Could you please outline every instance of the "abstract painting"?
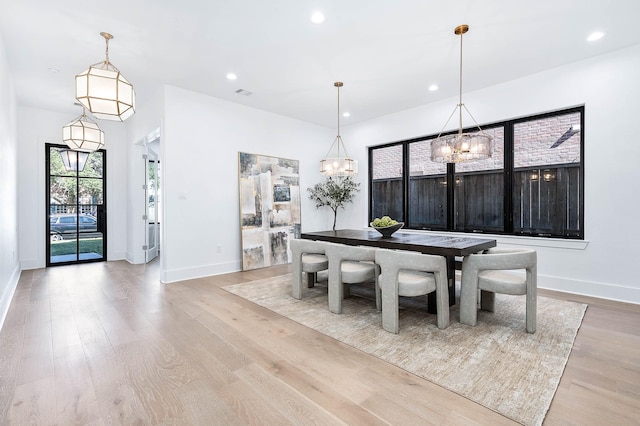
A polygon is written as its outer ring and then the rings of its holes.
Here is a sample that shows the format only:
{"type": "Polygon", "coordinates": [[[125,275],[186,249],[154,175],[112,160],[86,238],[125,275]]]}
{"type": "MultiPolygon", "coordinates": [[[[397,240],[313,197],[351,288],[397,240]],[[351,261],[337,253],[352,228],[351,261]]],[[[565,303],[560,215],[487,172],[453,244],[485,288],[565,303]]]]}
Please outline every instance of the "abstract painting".
{"type": "Polygon", "coordinates": [[[290,239],[300,237],[301,221],[300,203],[299,164],[298,160],[280,158],[269,156],[239,152],[239,190],[242,256],[242,270],[249,270],[291,262],[290,239]]]}

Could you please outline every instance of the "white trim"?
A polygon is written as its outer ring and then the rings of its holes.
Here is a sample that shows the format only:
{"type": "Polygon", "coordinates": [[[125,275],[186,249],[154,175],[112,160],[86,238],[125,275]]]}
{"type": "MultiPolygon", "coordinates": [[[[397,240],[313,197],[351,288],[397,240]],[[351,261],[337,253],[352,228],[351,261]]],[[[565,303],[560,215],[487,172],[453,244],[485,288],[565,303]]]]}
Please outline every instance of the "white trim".
{"type": "Polygon", "coordinates": [[[635,304],[640,305],[640,288],[636,288],[609,283],[593,282],[560,277],[540,275],[539,273],[538,278],[538,288],[542,288],[552,290],[573,294],[594,297],[603,299],[635,304]]]}
{"type": "Polygon", "coordinates": [[[133,253],[129,251],[127,251],[124,259],[130,263],[131,264],[144,264],[145,262],[144,253],[137,252],[133,253]]]}
{"type": "Polygon", "coordinates": [[[217,275],[241,271],[241,261],[235,261],[231,262],[207,265],[197,267],[173,270],[163,271],[160,279],[162,283],[168,283],[217,275]]]}
{"type": "Polygon", "coordinates": [[[580,250],[585,250],[590,242],[586,240],[563,239],[555,238],[535,237],[500,235],[495,235],[479,234],[482,235],[486,235],[489,237],[495,238],[499,244],[530,246],[557,248],[580,250]]]}
{"type": "MultiPolygon", "coordinates": [[[[402,229],[402,232],[413,233],[420,233],[443,236],[449,236],[475,238],[483,238],[496,239],[498,244],[530,246],[543,247],[560,248],[580,250],[585,250],[589,244],[588,240],[563,239],[557,238],[535,237],[504,235],[477,233],[468,233],[422,230],[402,229]]],[[[374,228],[368,228],[370,231],[374,228]]]]}
{"type": "Polygon", "coordinates": [[[20,261],[20,265],[22,270],[28,270],[44,268],[45,266],[46,265],[42,264],[39,258],[32,258],[30,259],[23,259],[20,261]]]}
{"type": "Polygon", "coordinates": [[[0,298],[0,330],[2,329],[5,320],[9,310],[10,305],[16,290],[19,280],[21,273],[20,265],[17,262],[16,265],[7,286],[6,286],[4,291],[0,298]]]}
{"type": "Polygon", "coordinates": [[[124,252],[111,252],[113,253],[108,252],[107,255],[107,257],[108,261],[127,260],[126,257],[126,253],[124,252]]]}

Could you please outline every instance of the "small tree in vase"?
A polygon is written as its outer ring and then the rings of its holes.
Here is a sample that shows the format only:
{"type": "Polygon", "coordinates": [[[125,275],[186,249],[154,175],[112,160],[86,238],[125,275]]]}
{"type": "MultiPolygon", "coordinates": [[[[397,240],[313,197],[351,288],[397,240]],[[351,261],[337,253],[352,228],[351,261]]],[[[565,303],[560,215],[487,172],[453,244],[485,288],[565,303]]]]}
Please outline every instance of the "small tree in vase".
{"type": "Polygon", "coordinates": [[[345,204],[352,202],[355,195],[359,190],[360,184],[354,181],[352,177],[349,176],[336,179],[329,177],[311,188],[307,188],[311,200],[315,202],[316,208],[327,206],[331,208],[334,214],[333,229],[335,232],[338,209],[344,208],[345,204]]]}

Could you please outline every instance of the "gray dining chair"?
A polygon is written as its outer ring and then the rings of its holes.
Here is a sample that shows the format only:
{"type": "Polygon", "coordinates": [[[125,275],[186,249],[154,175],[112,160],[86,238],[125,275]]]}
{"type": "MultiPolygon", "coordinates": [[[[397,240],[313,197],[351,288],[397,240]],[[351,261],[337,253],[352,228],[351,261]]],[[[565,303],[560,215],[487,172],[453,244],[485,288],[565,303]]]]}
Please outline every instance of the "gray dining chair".
{"type": "Polygon", "coordinates": [[[377,281],[380,269],[375,262],[375,253],[376,249],[372,247],[355,246],[351,246],[335,243],[326,243],[326,254],[329,261],[328,284],[328,307],[330,312],[338,314],[342,313],[342,300],[349,295],[349,285],[352,284],[367,282],[373,280],[374,282],[376,298],[376,307],[380,310],[380,293],[377,281]]]}
{"type": "Polygon", "coordinates": [[[445,257],[406,251],[396,251],[379,248],[376,252],[376,263],[380,265],[381,271],[378,281],[381,292],[382,322],[383,329],[394,334],[399,334],[399,296],[411,297],[424,296],[436,291],[437,323],[438,328],[443,329],[449,326],[449,315],[447,265],[445,257]]]}
{"type": "Polygon", "coordinates": [[[478,298],[480,296],[480,309],[485,311],[494,312],[495,306],[495,293],[500,293],[514,295],[526,295],[526,331],[533,334],[536,330],[537,290],[537,254],[535,250],[529,249],[494,249],[486,250],[484,254],[473,254],[465,257],[463,261],[462,270],[460,304],[460,323],[475,326],[477,322],[478,298]]]}
{"type": "Polygon", "coordinates": [[[311,240],[293,239],[290,243],[292,254],[292,296],[297,299],[302,299],[303,290],[305,281],[308,288],[313,287],[317,280],[317,273],[328,269],[328,259],[325,252],[326,243],[311,240]]]}

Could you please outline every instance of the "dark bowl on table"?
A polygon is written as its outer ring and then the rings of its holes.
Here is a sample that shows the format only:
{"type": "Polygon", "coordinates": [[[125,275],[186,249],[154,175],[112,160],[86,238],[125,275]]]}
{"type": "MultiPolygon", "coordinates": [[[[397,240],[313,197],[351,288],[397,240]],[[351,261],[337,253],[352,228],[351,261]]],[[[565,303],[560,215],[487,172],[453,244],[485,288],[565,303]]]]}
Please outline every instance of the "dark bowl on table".
{"type": "Polygon", "coordinates": [[[404,226],[404,222],[398,222],[397,224],[384,227],[377,227],[372,224],[369,225],[374,228],[377,231],[384,237],[391,237],[391,235],[400,229],[404,226]]]}

